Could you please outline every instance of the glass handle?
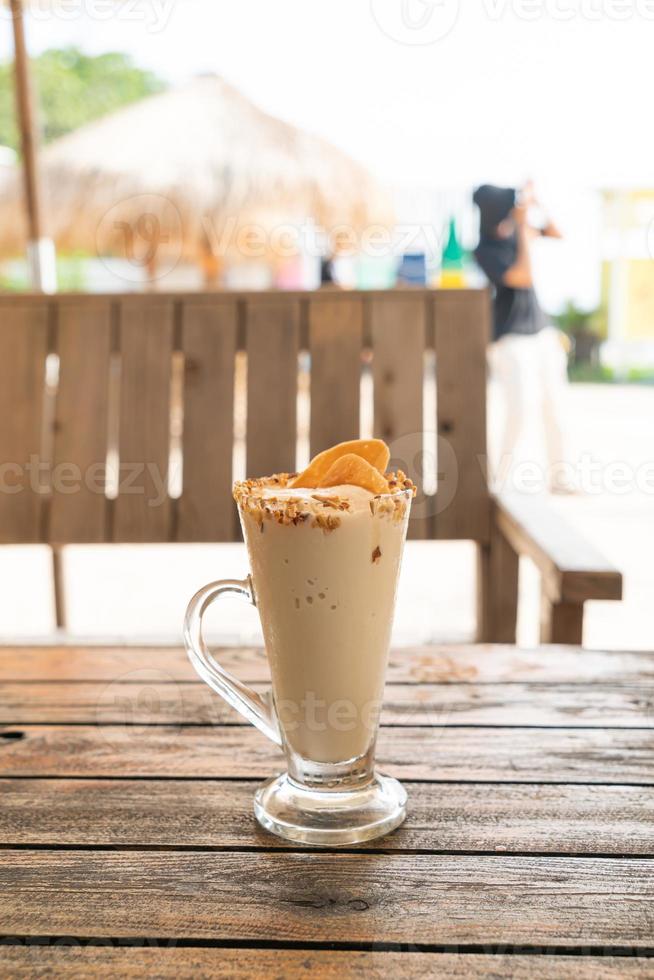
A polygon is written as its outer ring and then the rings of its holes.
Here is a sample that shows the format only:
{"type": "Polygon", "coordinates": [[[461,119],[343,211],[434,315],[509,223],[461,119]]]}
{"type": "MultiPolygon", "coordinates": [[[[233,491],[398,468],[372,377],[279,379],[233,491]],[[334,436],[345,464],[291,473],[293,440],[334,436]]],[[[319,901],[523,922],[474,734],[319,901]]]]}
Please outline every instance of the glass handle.
{"type": "Polygon", "coordinates": [[[188,606],[184,621],[184,642],[191,662],[199,676],[226,701],[277,745],[281,745],[281,738],[270,690],[261,696],[220,666],[207,647],[202,632],[202,617],[212,603],[226,594],[235,594],[243,597],[256,607],[250,576],[243,580],[224,579],[209,584],[195,593],[188,606]]]}

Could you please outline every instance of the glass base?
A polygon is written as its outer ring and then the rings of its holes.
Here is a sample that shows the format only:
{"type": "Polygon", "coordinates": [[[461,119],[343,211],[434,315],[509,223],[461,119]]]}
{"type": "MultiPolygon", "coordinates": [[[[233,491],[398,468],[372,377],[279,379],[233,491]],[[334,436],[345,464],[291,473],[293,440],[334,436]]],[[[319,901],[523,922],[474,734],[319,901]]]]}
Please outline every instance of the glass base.
{"type": "Polygon", "coordinates": [[[254,802],[255,816],[264,829],[286,839],[316,846],[342,846],[360,843],[386,835],[402,823],[406,815],[406,791],[396,779],[376,774],[370,783],[359,789],[347,791],[306,789],[295,783],[285,773],[269,780],[256,791],[254,802]]]}

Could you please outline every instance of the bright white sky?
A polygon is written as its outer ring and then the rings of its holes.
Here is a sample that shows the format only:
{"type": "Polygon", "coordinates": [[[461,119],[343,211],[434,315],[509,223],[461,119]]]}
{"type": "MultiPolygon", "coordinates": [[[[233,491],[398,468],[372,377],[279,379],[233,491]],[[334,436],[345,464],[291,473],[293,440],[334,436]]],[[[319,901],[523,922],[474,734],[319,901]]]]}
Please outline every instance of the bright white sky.
{"type": "MultiPolygon", "coordinates": [[[[654,141],[651,111],[654,39],[654,0],[346,0],[123,0],[112,14],[109,0],[35,0],[37,7],[54,7],[55,14],[31,14],[28,34],[32,51],[72,43],[90,52],[122,49],[169,80],[182,80],[202,70],[220,73],[270,112],[326,136],[393,183],[450,186],[486,180],[513,182],[528,174],[548,184],[592,185],[651,182],[654,141]]],[[[0,57],[11,54],[9,25],[0,31],[0,57]]]]}
{"type": "MultiPolygon", "coordinates": [[[[588,193],[593,186],[652,185],[654,154],[652,115],[654,31],[654,0],[351,0],[122,0],[33,0],[38,10],[28,18],[28,41],[33,54],[47,47],[74,44],[91,53],[121,50],[173,83],[203,71],[218,72],[270,113],[324,136],[353,155],[389,185],[404,188],[463,188],[482,181],[515,184],[530,175],[566,233],[567,244],[552,248],[545,278],[554,306],[573,294],[583,306],[598,302],[598,200],[588,193]]],[[[0,58],[12,55],[9,24],[4,10],[6,26],[0,22],[0,58]]]]}

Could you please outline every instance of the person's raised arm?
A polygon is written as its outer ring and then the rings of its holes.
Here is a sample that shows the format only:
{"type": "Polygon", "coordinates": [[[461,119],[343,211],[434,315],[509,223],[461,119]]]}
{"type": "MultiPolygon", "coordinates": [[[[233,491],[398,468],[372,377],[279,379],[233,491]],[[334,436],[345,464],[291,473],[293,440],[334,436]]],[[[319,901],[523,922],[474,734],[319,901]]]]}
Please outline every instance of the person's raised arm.
{"type": "Polygon", "coordinates": [[[511,213],[516,226],[517,246],[516,262],[505,272],[502,281],[504,285],[517,289],[526,289],[533,287],[533,279],[531,261],[529,249],[529,239],[530,231],[527,224],[526,215],[527,208],[523,205],[517,205],[511,213]]]}
{"type": "Polygon", "coordinates": [[[544,237],[559,239],[561,239],[563,236],[557,225],[552,220],[548,218],[541,232],[544,237]]]}

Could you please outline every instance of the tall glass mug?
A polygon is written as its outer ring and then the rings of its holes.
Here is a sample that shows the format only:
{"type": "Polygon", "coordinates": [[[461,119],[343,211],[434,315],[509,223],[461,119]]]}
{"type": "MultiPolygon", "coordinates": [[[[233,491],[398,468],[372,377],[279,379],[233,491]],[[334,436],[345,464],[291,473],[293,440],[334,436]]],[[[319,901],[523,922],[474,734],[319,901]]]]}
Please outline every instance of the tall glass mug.
{"type": "Polygon", "coordinates": [[[189,603],[184,626],[185,645],[192,663],[202,679],[284,751],[288,771],[267,781],[255,794],[255,815],[264,828],[285,838],[315,845],[346,845],[381,836],[399,825],[405,817],[406,793],[398,781],[374,772],[374,757],[398,578],[412,495],[410,488],[376,496],[358,487],[344,486],[321,490],[289,490],[270,479],[236,484],[235,492],[252,574],[244,580],[219,580],[200,590],[189,603]],[[262,697],[223,669],[210,653],[202,636],[202,616],[210,604],[227,593],[243,596],[259,610],[272,679],[272,690],[262,697]]]}

